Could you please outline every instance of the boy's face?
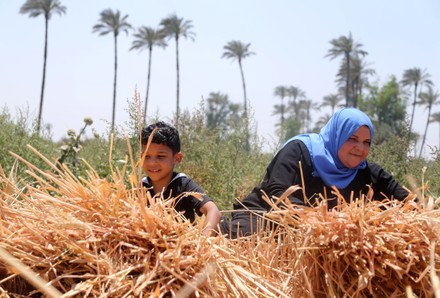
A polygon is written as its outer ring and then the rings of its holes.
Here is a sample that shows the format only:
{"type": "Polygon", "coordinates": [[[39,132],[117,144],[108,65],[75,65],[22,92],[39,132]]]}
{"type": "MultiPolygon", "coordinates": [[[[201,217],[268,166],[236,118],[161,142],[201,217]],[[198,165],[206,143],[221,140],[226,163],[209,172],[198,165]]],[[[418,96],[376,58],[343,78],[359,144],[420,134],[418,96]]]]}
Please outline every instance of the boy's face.
{"type": "MultiPolygon", "coordinates": [[[[143,165],[143,170],[148,176],[154,184],[160,184],[165,187],[170,182],[175,165],[181,162],[183,156],[181,152],[173,154],[172,150],[168,146],[161,144],[151,143],[146,154],[145,159],[143,165]]],[[[145,147],[142,147],[143,151],[145,150],[145,147]]]]}

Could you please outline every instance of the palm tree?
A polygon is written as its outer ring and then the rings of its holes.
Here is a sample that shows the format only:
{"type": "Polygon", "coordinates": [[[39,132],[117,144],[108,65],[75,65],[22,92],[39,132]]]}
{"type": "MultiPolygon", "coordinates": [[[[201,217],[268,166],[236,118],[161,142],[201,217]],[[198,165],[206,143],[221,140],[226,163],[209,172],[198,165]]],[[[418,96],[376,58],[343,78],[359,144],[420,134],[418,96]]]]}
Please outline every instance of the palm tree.
{"type": "Polygon", "coordinates": [[[152,27],[141,26],[143,27],[138,28],[138,32],[133,35],[136,39],[132,42],[132,46],[130,50],[136,49],[140,51],[145,50],[143,49],[148,49],[149,53],[148,65],[147,78],[147,86],[146,90],[145,103],[143,117],[143,122],[145,125],[146,121],[147,109],[149,92],[151,68],[152,52],[154,45],[159,47],[164,48],[168,45],[167,44],[164,39],[165,37],[163,30],[151,28],[152,27]]]}
{"type": "MultiPolygon", "coordinates": [[[[283,115],[285,110],[285,106],[282,104],[276,104],[273,106],[274,110],[272,114],[273,115],[279,115],[277,114],[283,115]]],[[[276,123],[276,127],[277,126],[283,127],[283,124],[285,120],[284,116],[282,116],[281,121],[278,123],[276,123]]]]}
{"type": "Polygon", "coordinates": [[[319,110],[319,105],[313,102],[312,100],[308,99],[302,99],[304,100],[300,100],[299,104],[301,112],[300,115],[299,114],[302,123],[303,131],[307,133],[311,131],[310,124],[312,119],[311,118],[311,111],[312,109],[319,110]]]}
{"type": "MultiPolygon", "coordinates": [[[[431,122],[435,122],[439,123],[440,126],[440,112],[435,112],[437,113],[433,113],[431,116],[431,122]]],[[[440,127],[439,129],[439,149],[440,147],[440,127]]]]}
{"type": "Polygon", "coordinates": [[[44,14],[45,22],[45,35],[43,65],[43,70],[41,92],[40,99],[38,116],[36,130],[39,135],[41,125],[42,113],[44,97],[44,93],[46,72],[47,57],[48,39],[48,27],[49,21],[53,13],[56,13],[60,15],[64,14],[66,11],[66,7],[61,5],[61,2],[58,0],[27,0],[21,7],[19,12],[22,14],[29,14],[29,17],[37,17],[44,14]]]}
{"type": "Polygon", "coordinates": [[[426,70],[421,70],[420,68],[414,67],[415,68],[408,69],[404,71],[403,78],[400,83],[405,87],[408,86],[414,86],[413,98],[411,118],[410,123],[409,130],[409,134],[411,134],[412,127],[415,111],[415,107],[417,103],[418,91],[418,87],[424,85],[428,86],[432,86],[433,84],[431,80],[429,80],[430,74],[427,73],[426,70]]]}
{"type": "Polygon", "coordinates": [[[288,109],[293,111],[293,115],[295,118],[298,114],[299,110],[299,106],[297,102],[297,99],[304,99],[306,95],[305,94],[305,93],[301,88],[293,86],[289,86],[288,88],[287,86],[287,94],[289,98],[288,107],[288,109]]]}
{"type": "Polygon", "coordinates": [[[284,98],[287,96],[287,88],[284,86],[277,86],[274,90],[274,95],[280,97],[281,99],[281,104],[279,105],[275,105],[275,110],[274,114],[280,114],[281,119],[280,123],[281,127],[283,127],[285,118],[284,116],[285,110],[284,98]]]}
{"type": "Polygon", "coordinates": [[[315,128],[314,126],[313,132],[319,132],[322,127],[329,121],[332,115],[330,114],[324,114],[323,116],[322,114],[315,124],[315,128]]]}
{"type": "Polygon", "coordinates": [[[331,108],[331,114],[333,115],[336,108],[337,106],[338,108],[340,101],[343,99],[336,94],[330,94],[328,95],[323,97],[323,102],[320,106],[320,107],[324,107],[327,106],[331,108]]]}
{"type": "Polygon", "coordinates": [[[256,54],[249,50],[250,43],[246,44],[236,40],[230,41],[223,47],[224,51],[221,58],[227,58],[233,60],[237,60],[239,65],[242,81],[243,90],[244,96],[244,116],[246,123],[246,150],[250,150],[249,139],[248,115],[247,104],[247,100],[245,79],[242,64],[243,59],[250,56],[256,54]]]}
{"type": "MultiPolygon", "coordinates": [[[[351,56],[350,63],[350,89],[349,94],[351,94],[352,102],[353,107],[357,107],[359,99],[362,98],[362,90],[365,85],[368,85],[368,76],[375,74],[375,70],[367,67],[370,65],[364,61],[359,55],[351,56]]],[[[337,82],[342,86],[346,84],[346,63],[347,62],[343,61],[340,66],[337,76],[338,76],[337,82]]]]}
{"type": "Polygon", "coordinates": [[[419,158],[421,157],[426,138],[428,128],[429,124],[432,120],[431,118],[432,106],[438,104],[439,94],[438,92],[434,92],[432,87],[430,85],[427,92],[421,92],[419,96],[421,100],[421,104],[422,104],[426,105],[426,109],[428,109],[428,115],[427,119],[424,133],[421,145],[419,154],[419,158]]]}
{"type": "Polygon", "coordinates": [[[330,61],[337,57],[341,56],[345,57],[342,59],[346,66],[345,75],[346,73],[346,84],[345,88],[346,106],[350,105],[352,100],[350,97],[350,85],[351,79],[350,74],[351,66],[350,64],[352,57],[362,55],[360,56],[364,56],[368,54],[367,52],[361,49],[363,45],[354,41],[350,32],[348,37],[346,36],[341,36],[337,39],[333,39],[329,42],[334,46],[330,49],[325,57],[330,57],[330,61]]]}
{"type": "Polygon", "coordinates": [[[360,99],[362,99],[364,86],[369,84],[368,76],[376,75],[376,70],[368,67],[371,65],[361,58],[362,57],[356,56],[352,58],[351,76],[353,81],[352,86],[354,96],[355,104],[354,106],[357,107],[358,101],[360,99]]]}
{"type": "Polygon", "coordinates": [[[106,35],[113,32],[114,40],[114,73],[113,96],[112,117],[111,128],[111,132],[114,132],[115,119],[116,101],[117,70],[117,38],[120,32],[122,31],[128,34],[128,31],[133,27],[127,22],[128,14],[122,17],[119,10],[114,11],[110,9],[104,9],[100,14],[99,23],[93,26],[93,32],[99,32],[100,36],[106,35]]]}
{"type": "Polygon", "coordinates": [[[207,98],[206,117],[206,124],[208,128],[213,129],[219,129],[223,131],[227,131],[230,126],[235,122],[235,119],[239,119],[239,115],[237,115],[241,105],[230,102],[227,94],[225,94],[218,92],[211,92],[207,98]]]}
{"type": "Polygon", "coordinates": [[[247,101],[248,103],[246,92],[246,87],[244,74],[242,64],[243,59],[256,53],[249,51],[250,43],[246,44],[239,41],[234,40],[227,43],[224,47],[224,53],[222,54],[222,58],[227,58],[233,60],[237,60],[239,65],[242,81],[243,90],[244,96],[244,116],[247,117],[247,101]]]}
{"type": "Polygon", "coordinates": [[[174,38],[176,46],[176,71],[177,77],[176,100],[176,125],[178,122],[180,111],[180,103],[179,99],[180,89],[179,80],[180,82],[179,71],[179,39],[182,35],[185,39],[189,38],[194,42],[196,34],[190,30],[193,28],[192,21],[188,20],[184,20],[183,18],[179,18],[176,14],[172,14],[166,18],[161,21],[165,35],[169,38],[174,38]]]}

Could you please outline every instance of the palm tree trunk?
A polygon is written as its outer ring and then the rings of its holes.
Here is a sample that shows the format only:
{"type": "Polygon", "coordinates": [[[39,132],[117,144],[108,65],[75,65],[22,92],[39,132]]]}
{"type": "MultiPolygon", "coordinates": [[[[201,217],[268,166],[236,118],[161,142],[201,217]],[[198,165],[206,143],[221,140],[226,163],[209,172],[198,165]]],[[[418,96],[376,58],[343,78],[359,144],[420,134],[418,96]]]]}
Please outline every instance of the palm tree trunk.
{"type": "Polygon", "coordinates": [[[244,112],[246,118],[247,116],[247,102],[246,87],[244,75],[242,67],[241,60],[239,60],[240,73],[241,73],[242,82],[244,97],[244,112]]]}
{"type": "Polygon", "coordinates": [[[177,78],[176,97],[176,125],[178,125],[179,116],[180,112],[179,91],[180,86],[179,82],[180,78],[179,73],[179,59],[178,40],[178,36],[176,36],[176,68],[177,78]]]}
{"type": "Polygon", "coordinates": [[[247,102],[246,87],[244,74],[242,66],[241,59],[238,60],[239,64],[242,81],[243,90],[244,96],[244,108],[245,128],[245,135],[246,133],[245,147],[246,151],[249,151],[250,149],[249,136],[249,122],[248,115],[247,102]]]}
{"type": "Polygon", "coordinates": [[[299,112],[299,105],[296,100],[297,100],[297,96],[293,96],[292,104],[294,112],[294,117],[296,118],[298,116],[299,112]]]}
{"type": "Polygon", "coordinates": [[[424,133],[421,145],[419,154],[419,158],[421,158],[423,150],[423,149],[425,142],[428,128],[430,119],[431,117],[431,107],[429,107],[428,110],[428,115],[427,119],[424,133]]]}
{"type": "Polygon", "coordinates": [[[358,92],[359,98],[362,98],[363,93],[362,88],[363,90],[363,85],[362,80],[359,80],[358,88],[358,92]]]}
{"type": "Polygon", "coordinates": [[[37,124],[36,131],[37,129],[37,134],[40,134],[42,115],[43,104],[44,98],[45,81],[46,73],[47,54],[48,40],[48,21],[49,21],[48,17],[45,17],[45,41],[44,52],[43,67],[42,82],[40,98],[39,110],[38,115],[37,124]]]}
{"type": "Polygon", "coordinates": [[[416,104],[417,98],[417,89],[418,85],[416,82],[414,85],[414,97],[412,105],[413,105],[411,119],[409,129],[409,135],[411,135],[412,127],[415,111],[416,104]]]}
{"type": "Polygon", "coordinates": [[[117,76],[117,35],[115,35],[114,38],[114,54],[115,52],[114,59],[114,74],[113,99],[112,116],[111,129],[111,133],[115,132],[114,131],[115,124],[115,120],[116,100],[116,96],[117,76]]]}
{"type": "Polygon", "coordinates": [[[146,93],[144,110],[143,119],[143,124],[146,125],[147,109],[148,99],[149,95],[150,79],[151,69],[152,51],[152,47],[150,47],[149,50],[149,58],[148,67],[147,82],[147,86],[146,93]]]}
{"type": "Polygon", "coordinates": [[[358,100],[359,98],[358,93],[359,86],[358,81],[359,83],[359,77],[355,77],[353,80],[352,85],[352,93],[353,99],[352,98],[353,106],[353,107],[357,108],[358,104],[358,100]]]}
{"type": "Polygon", "coordinates": [[[285,121],[284,116],[284,96],[282,96],[281,99],[281,129],[285,128],[284,127],[284,119],[285,121]]]}
{"type": "Polygon", "coordinates": [[[346,86],[345,91],[346,103],[346,107],[348,107],[350,103],[349,93],[350,75],[350,55],[348,52],[346,55],[346,75],[346,86]]]}
{"type": "Polygon", "coordinates": [[[308,115],[309,113],[308,118],[308,132],[312,131],[311,126],[311,122],[310,111],[309,109],[308,115]]]}

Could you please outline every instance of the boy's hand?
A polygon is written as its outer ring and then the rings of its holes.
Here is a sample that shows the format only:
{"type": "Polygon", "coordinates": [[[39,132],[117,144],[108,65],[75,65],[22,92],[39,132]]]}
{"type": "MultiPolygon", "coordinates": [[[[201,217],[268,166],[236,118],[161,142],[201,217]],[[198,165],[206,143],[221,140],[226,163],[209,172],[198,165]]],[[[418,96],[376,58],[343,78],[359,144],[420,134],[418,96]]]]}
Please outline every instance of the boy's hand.
{"type": "Polygon", "coordinates": [[[216,236],[218,233],[218,226],[222,215],[215,203],[211,201],[203,205],[200,209],[201,212],[205,215],[206,219],[206,224],[202,232],[204,235],[211,236],[216,236]]]}

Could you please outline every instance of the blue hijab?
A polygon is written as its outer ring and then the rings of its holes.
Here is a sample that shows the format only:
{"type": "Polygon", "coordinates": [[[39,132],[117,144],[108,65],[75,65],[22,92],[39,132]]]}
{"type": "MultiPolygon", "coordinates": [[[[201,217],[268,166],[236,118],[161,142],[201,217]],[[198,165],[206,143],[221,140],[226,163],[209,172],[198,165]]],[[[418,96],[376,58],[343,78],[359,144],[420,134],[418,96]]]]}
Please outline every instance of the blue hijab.
{"type": "Polygon", "coordinates": [[[338,157],[338,152],[341,147],[358,128],[365,125],[369,127],[370,131],[370,139],[373,140],[374,129],[370,118],[363,112],[355,108],[346,108],[336,111],[326,125],[321,129],[319,134],[304,134],[296,136],[287,141],[285,144],[295,139],[300,140],[304,143],[309,150],[314,168],[313,176],[321,178],[328,187],[336,186],[338,188],[343,189],[349,185],[356,175],[359,169],[364,169],[366,166],[366,161],[361,162],[356,168],[348,168],[343,165],[338,157]]]}

